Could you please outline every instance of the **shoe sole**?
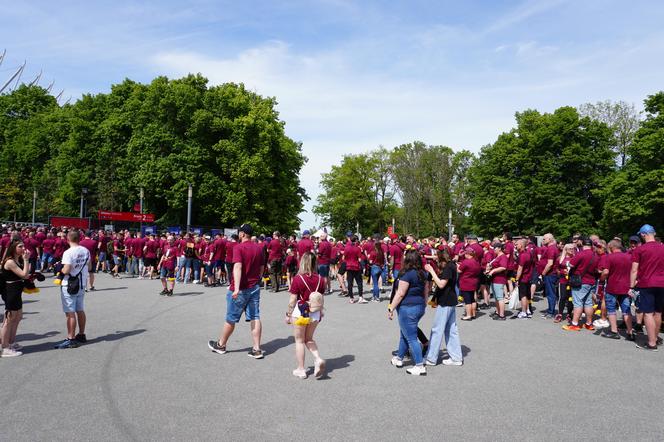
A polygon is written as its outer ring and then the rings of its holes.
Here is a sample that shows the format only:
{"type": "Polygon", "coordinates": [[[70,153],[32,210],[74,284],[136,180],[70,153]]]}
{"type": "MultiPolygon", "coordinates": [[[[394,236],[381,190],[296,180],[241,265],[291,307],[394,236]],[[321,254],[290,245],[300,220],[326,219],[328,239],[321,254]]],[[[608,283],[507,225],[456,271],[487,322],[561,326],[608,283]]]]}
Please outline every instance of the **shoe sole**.
{"type": "Polygon", "coordinates": [[[218,354],[226,354],[227,352],[227,350],[222,350],[214,348],[213,346],[208,343],[208,348],[213,352],[214,352],[218,354]]]}

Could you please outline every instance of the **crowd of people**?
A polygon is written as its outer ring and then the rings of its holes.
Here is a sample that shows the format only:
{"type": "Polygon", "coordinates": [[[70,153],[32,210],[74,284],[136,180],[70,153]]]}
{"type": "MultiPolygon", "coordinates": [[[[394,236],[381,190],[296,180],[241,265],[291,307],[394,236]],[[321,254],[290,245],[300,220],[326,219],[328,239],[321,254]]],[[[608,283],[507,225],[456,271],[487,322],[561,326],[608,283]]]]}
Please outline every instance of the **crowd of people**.
{"type": "Polygon", "coordinates": [[[634,341],[639,348],[657,352],[664,299],[664,248],[651,225],[645,225],[624,244],[620,237],[606,241],[595,235],[575,235],[568,241],[559,241],[551,234],[537,237],[514,237],[510,232],[486,241],[475,235],[421,238],[393,234],[363,239],[349,231],[344,239],[334,240],[324,233],[314,237],[306,229],[299,238],[276,233],[255,236],[252,227],[245,224],[233,235],[162,234],[158,235],[127,231],[114,232],[25,226],[4,228],[0,242],[1,269],[0,288],[6,311],[1,331],[2,357],[20,356],[22,347],[14,341],[22,313],[22,294],[36,291],[34,280],[43,280],[42,272],[52,272],[59,284],[68,337],[56,347],[69,349],[85,342],[84,292],[95,290],[95,273],[107,273],[115,278],[133,277],[161,281],[161,295],[173,297],[176,284],[202,284],[209,287],[228,286],[226,319],[218,340],[210,340],[208,346],[214,353],[225,354],[227,342],[243,314],[250,324],[253,344],[249,356],[258,359],[264,357],[261,348],[260,289],[290,291],[285,321],[294,327],[297,366],[292,375],[305,379],[308,374],[304,367],[305,348],[314,355],[316,377],[324,375],[325,365],[313,336],[317,326],[324,316],[323,295],[330,295],[334,279],[339,283],[339,296],[348,298],[350,304],[388,301],[388,319],[397,315],[400,330],[399,343],[390,363],[401,368],[409,357],[414,362],[408,374],[426,375],[426,366],[437,365],[443,338],[449,356],[441,361],[446,365],[464,364],[456,316],[456,307],[463,307],[462,321],[472,321],[484,315],[479,311],[493,309],[489,317],[496,321],[510,319],[527,320],[534,315],[533,300],[540,292],[547,300],[547,309],[541,312],[541,317],[563,325],[565,332],[602,329],[601,337],[634,341]],[[428,336],[418,327],[428,305],[435,309],[432,330],[428,336]],[[636,338],[645,329],[645,339],[636,338]]]}

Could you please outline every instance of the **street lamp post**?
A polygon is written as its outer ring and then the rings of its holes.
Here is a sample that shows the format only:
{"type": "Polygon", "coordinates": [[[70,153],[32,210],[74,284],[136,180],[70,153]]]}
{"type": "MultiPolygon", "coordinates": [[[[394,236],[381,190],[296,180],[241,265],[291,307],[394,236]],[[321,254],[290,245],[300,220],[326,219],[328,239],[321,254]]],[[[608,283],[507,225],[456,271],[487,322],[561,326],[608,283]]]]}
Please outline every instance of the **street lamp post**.
{"type": "Polygon", "coordinates": [[[32,217],[32,223],[34,226],[35,221],[36,203],[37,194],[36,190],[33,190],[33,198],[32,217]]]}
{"type": "Polygon", "coordinates": [[[87,196],[88,189],[84,187],[81,192],[80,207],[80,218],[83,218],[85,213],[84,212],[84,201],[86,194],[87,196]]]}
{"type": "Polygon", "coordinates": [[[142,220],[143,208],[144,190],[142,186],[140,189],[139,209],[141,216],[141,221],[140,225],[141,233],[143,233],[143,224],[142,220]]]}
{"type": "Polygon", "coordinates": [[[188,198],[187,219],[187,224],[186,233],[189,233],[191,224],[191,216],[192,204],[193,192],[192,185],[193,184],[189,183],[188,188],[188,198]]]}

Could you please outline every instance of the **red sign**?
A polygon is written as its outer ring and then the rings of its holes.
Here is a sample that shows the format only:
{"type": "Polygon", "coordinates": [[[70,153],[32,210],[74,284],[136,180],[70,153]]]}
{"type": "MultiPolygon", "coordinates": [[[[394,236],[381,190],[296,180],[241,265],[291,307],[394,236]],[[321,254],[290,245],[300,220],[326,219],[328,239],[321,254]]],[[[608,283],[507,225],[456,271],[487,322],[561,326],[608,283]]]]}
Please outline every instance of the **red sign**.
{"type": "Polygon", "coordinates": [[[154,214],[143,214],[128,212],[115,212],[99,210],[98,213],[98,219],[101,220],[122,221],[135,222],[154,222],[155,218],[154,214]]]}
{"type": "Polygon", "coordinates": [[[393,231],[393,227],[392,226],[388,226],[387,232],[388,236],[394,233],[393,231]]]}
{"type": "Polygon", "coordinates": [[[49,219],[49,224],[54,227],[74,227],[80,229],[90,229],[90,219],[88,218],[69,217],[57,216],[50,216],[49,219]]]}

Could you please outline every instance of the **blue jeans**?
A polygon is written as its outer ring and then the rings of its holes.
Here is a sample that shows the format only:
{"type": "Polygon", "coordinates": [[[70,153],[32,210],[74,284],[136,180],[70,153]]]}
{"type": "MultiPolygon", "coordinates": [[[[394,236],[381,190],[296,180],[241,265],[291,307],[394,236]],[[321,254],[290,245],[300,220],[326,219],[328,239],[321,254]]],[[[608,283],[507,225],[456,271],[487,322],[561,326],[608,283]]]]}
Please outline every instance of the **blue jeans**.
{"type": "Polygon", "coordinates": [[[429,343],[429,347],[426,359],[431,362],[437,363],[443,337],[444,335],[447,352],[452,360],[462,362],[463,358],[458,330],[456,320],[455,307],[451,306],[437,306],[431,331],[429,343]]]}
{"type": "Polygon", "coordinates": [[[544,287],[547,300],[548,304],[547,314],[554,316],[556,312],[556,292],[557,294],[556,288],[558,283],[558,279],[557,275],[547,275],[543,277],[544,283],[544,287]]]}
{"type": "Polygon", "coordinates": [[[200,280],[200,276],[201,262],[199,259],[193,259],[194,279],[194,281],[198,281],[200,280]]]}
{"type": "Polygon", "coordinates": [[[386,264],[383,266],[382,275],[382,282],[384,286],[387,285],[388,285],[388,264],[386,264]]]}
{"type": "Polygon", "coordinates": [[[399,305],[397,309],[398,319],[400,330],[400,338],[397,356],[402,360],[410,347],[410,353],[414,360],[416,365],[423,365],[422,347],[417,337],[418,324],[419,320],[423,317],[425,309],[425,303],[414,305],[399,305]]]}
{"type": "Polygon", "coordinates": [[[376,265],[371,265],[371,276],[373,284],[373,288],[372,290],[374,299],[380,299],[380,290],[378,282],[382,274],[383,270],[380,266],[376,265]]]}
{"type": "Polygon", "coordinates": [[[184,280],[185,282],[189,282],[190,274],[191,274],[191,270],[193,266],[193,258],[184,258],[184,262],[185,274],[184,280]]]}

